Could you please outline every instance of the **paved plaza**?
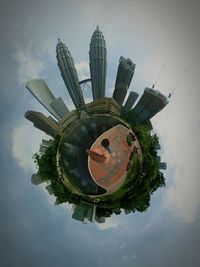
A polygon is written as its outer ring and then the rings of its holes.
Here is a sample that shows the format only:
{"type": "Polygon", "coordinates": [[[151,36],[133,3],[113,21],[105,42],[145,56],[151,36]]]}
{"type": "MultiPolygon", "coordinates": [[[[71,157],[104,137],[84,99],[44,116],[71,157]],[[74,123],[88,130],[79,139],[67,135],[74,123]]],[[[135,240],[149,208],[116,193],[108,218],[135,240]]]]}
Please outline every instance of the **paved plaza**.
{"type": "Polygon", "coordinates": [[[131,130],[121,125],[117,125],[102,134],[93,144],[90,149],[92,151],[97,151],[102,148],[101,143],[102,139],[108,139],[110,143],[111,152],[109,156],[105,162],[98,162],[94,160],[88,155],[88,168],[93,179],[97,184],[107,190],[107,193],[112,193],[110,192],[117,190],[121,186],[125,179],[127,174],[127,168],[130,161],[133,151],[138,154],[140,160],[141,154],[139,144],[137,139],[133,142],[131,146],[128,145],[126,138],[129,133],[133,133],[131,130]]]}

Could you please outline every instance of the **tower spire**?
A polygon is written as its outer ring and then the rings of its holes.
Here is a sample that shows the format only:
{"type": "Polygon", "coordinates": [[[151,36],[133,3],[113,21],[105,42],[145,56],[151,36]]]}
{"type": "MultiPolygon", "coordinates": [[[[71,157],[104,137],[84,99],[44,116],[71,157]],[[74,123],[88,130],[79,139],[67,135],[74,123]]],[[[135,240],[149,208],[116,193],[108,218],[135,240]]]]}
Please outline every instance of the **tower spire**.
{"type": "Polygon", "coordinates": [[[165,65],[164,63],[155,81],[152,86],[152,88],[153,90],[155,86],[159,80],[166,66],[165,65]]]}

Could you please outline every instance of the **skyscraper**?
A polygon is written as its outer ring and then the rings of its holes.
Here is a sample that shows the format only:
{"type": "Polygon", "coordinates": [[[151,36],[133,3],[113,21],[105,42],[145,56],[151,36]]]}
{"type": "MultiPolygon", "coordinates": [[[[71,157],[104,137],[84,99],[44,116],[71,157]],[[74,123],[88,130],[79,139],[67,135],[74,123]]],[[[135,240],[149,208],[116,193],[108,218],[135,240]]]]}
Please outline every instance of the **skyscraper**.
{"type": "Polygon", "coordinates": [[[119,63],[116,80],[115,85],[115,89],[113,94],[113,98],[120,104],[121,106],[125,98],[126,94],[131,82],[134,72],[135,68],[135,64],[129,59],[125,59],[125,58],[121,56],[119,62],[119,63]]]}
{"type": "Polygon", "coordinates": [[[49,194],[52,195],[53,194],[53,190],[51,186],[52,185],[48,185],[45,187],[49,194]]]}
{"type": "Polygon", "coordinates": [[[40,146],[39,152],[42,154],[44,154],[45,153],[47,148],[41,145],[40,146]]]}
{"type": "Polygon", "coordinates": [[[96,207],[97,206],[82,202],[80,204],[75,206],[74,212],[72,216],[72,218],[83,222],[83,223],[94,222],[94,220],[96,212],[96,207]]]}
{"type": "Polygon", "coordinates": [[[97,27],[92,36],[90,47],[89,55],[90,61],[90,66],[91,80],[92,86],[93,100],[104,97],[105,95],[106,76],[107,64],[107,55],[106,46],[105,42],[104,37],[98,26],[97,27]]]}
{"type": "Polygon", "coordinates": [[[158,155],[156,158],[159,163],[160,163],[161,159],[160,155],[159,157],[158,155]]]}
{"type": "Polygon", "coordinates": [[[166,170],[167,168],[167,163],[165,162],[160,162],[159,167],[159,169],[166,170]]]}
{"type": "Polygon", "coordinates": [[[128,113],[131,109],[133,106],[139,95],[138,93],[131,91],[129,94],[129,95],[125,103],[123,110],[124,113],[128,113]]]}
{"type": "Polygon", "coordinates": [[[165,107],[168,103],[169,102],[165,96],[158,91],[151,88],[145,88],[144,92],[142,96],[136,106],[130,111],[128,117],[128,121],[132,124],[134,124],[139,123],[137,124],[143,123],[148,120],[150,119],[157,113],[165,107]]]}
{"type": "Polygon", "coordinates": [[[69,111],[61,97],[59,97],[55,99],[50,105],[57,114],[62,118],[66,115],[69,111]]]}
{"type": "Polygon", "coordinates": [[[53,144],[53,140],[48,140],[42,139],[42,144],[41,145],[47,148],[51,146],[53,144]]]}
{"type": "Polygon", "coordinates": [[[41,104],[57,119],[60,120],[61,118],[57,112],[52,108],[50,104],[56,100],[55,96],[53,94],[43,79],[32,79],[26,83],[26,87],[41,104]]]}
{"type": "Polygon", "coordinates": [[[43,114],[39,112],[33,111],[27,111],[25,114],[25,118],[32,122],[35,127],[41,130],[47,134],[53,137],[55,137],[59,130],[60,129],[58,124],[54,122],[49,118],[47,117],[43,114]]]}
{"type": "Polygon", "coordinates": [[[160,150],[161,148],[160,144],[157,144],[156,146],[156,150],[160,150]]]}
{"type": "Polygon", "coordinates": [[[64,43],[62,43],[59,38],[58,41],[56,48],[56,51],[57,63],[61,73],[61,75],[67,88],[69,93],[76,108],[83,106],[85,104],[82,92],[79,83],[77,71],[76,72],[74,61],[72,57],[70,52],[64,43]]]}
{"type": "Polygon", "coordinates": [[[38,185],[44,182],[36,173],[34,174],[32,174],[31,181],[34,185],[38,185]]]}

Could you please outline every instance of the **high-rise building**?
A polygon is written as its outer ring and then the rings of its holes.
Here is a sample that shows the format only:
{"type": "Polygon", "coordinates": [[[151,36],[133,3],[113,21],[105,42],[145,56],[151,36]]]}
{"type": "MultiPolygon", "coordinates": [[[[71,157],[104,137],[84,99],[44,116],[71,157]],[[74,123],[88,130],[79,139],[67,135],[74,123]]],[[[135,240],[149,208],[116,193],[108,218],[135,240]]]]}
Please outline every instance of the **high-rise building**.
{"type": "Polygon", "coordinates": [[[57,112],[51,107],[51,103],[55,101],[56,99],[55,97],[43,79],[34,79],[32,80],[31,80],[26,83],[26,87],[41,104],[57,119],[60,120],[61,118],[57,112]]]}
{"type": "Polygon", "coordinates": [[[31,182],[35,185],[38,185],[44,182],[37,174],[32,174],[31,178],[31,182]]]}
{"type": "Polygon", "coordinates": [[[118,105],[122,105],[125,98],[126,94],[131,82],[133,75],[134,75],[135,65],[130,59],[125,59],[125,58],[121,56],[119,62],[119,63],[116,80],[115,85],[115,89],[113,93],[113,98],[120,104],[118,105]]]}
{"type": "Polygon", "coordinates": [[[128,121],[133,125],[139,123],[137,124],[143,123],[148,120],[150,119],[167,105],[169,101],[168,100],[165,96],[158,91],[151,88],[145,88],[144,92],[142,96],[136,105],[129,113],[128,117],[128,121]]]}
{"type": "Polygon", "coordinates": [[[51,121],[59,126],[60,124],[61,119],[59,122],[55,120],[52,116],[48,116],[48,117],[51,121]]]}
{"type": "Polygon", "coordinates": [[[100,217],[96,215],[95,216],[95,221],[98,223],[105,223],[106,219],[105,221],[105,217],[100,217]]]}
{"type": "Polygon", "coordinates": [[[42,146],[46,147],[47,149],[49,147],[53,144],[53,140],[48,140],[42,139],[42,146]]]}
{"type": "Polygon", "coordinates": [[[69,111],[61,97],[59,97],[55,99],[50,105],[61,118],[63,118],[69,111]]]}
{"type": "Polygon", "coordinates": [[[39,151],[41,154],[45,153],[47,148],[51,146],[53,144],[52,140],[47,141],[47,140],[42,139],[42,144],[41,142],[39,151]]]}
{"type": "Polygon", "coordinates": [[[52,120],[47,117],[43,114],[39,112],[33,111],[27,111],[25,114],[25,119],[26,117],[29,121],[33,122],[33,125],[37,128],[41,130],[47,134],[53,137],[55,137],[58,132],[60,128],[58,124],[53,122],[52,120]]]}
{"type": "Polygon", "coordinates": [[[53,191],[51,185],[48,185],[45,187],[49,194],[52,195],[53,193],[53,191]]]}
{"type": "Polygon", "coordinates": [[[167,168],[167,163],[165,162],[160,162],[159,167],[159,169],[166,170],[167,168]]]}
{"type": "Polygon", "coordinates": [[[45,153],[47,148],[45,147],[40,144],[40,148],[39,151],[42,155],[43,154],[45,153]]]}
{"type": "Polygon", "coordinates": [[[79,84],[78,76],[73,59],[70,52],[64,43],[62,43],[59,38],[58,41],[56,48],[56,51],[57,63],[61,73],[61,75],[67,88],[69,93],[76,108],[83,106],[85,104],[83,96],[80,85],[79,84]]]}
{"type": "Polygon", "coordinates": [[[104,97],[105,95],[106,78],[107,62],[107,55],[106,46],[105,42],[104,37],[98,26],[97,25],[97,29],[94,32],[91,39],[89,55],[90,60],[90,64],[91,82],[92,86],[93,100],[104,97]]]}
{"type": "Polygon", "coordinates": [[[94,205],[82,202],[80,204],[75,206],[74,212],[72,216],[72,218],[83,222],[84,223],[90,222],[94,222],[94,220],[96,212],[96,206],[94,205]]]}
{"type": "Polygon", "coordinates": [[[128,113],[131,109],[133,106],[139,95],[138,93],[131,91],[129,94],[129,95],[125,103],[123,110],[124,113],[128,113]]]}
{"type": "Polygon", "coordinates": [[[159,163],[161,161],[161,157],[159,156],[156,157],[156,158],[159,163]]]}
{"type": "Polygon", "coordinates": [[[157,144],[156,146],[156,150],[160,150],[161,148],[160,144],[157,144]]]}

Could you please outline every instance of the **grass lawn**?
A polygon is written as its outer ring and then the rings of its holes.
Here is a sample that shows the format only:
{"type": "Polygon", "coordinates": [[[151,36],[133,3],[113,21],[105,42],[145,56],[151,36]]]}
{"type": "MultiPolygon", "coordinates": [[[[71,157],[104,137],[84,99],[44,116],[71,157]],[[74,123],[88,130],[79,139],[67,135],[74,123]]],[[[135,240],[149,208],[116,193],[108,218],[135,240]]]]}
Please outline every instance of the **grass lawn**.
{"type": "Polygon", "coordinates": [[[135,182],[137,180],[140,169],[140,163],[138,158],[136,154],[135,154],[132,161],[132,165],[130,171],[129,171],[125,180],[122,186],[117,191],[112,194],[108,196],[103,197],[99,198],[103,201],[114,201],[118,200],[125,195],[128,190],[129,192],[129,189],[135,182]]]}

